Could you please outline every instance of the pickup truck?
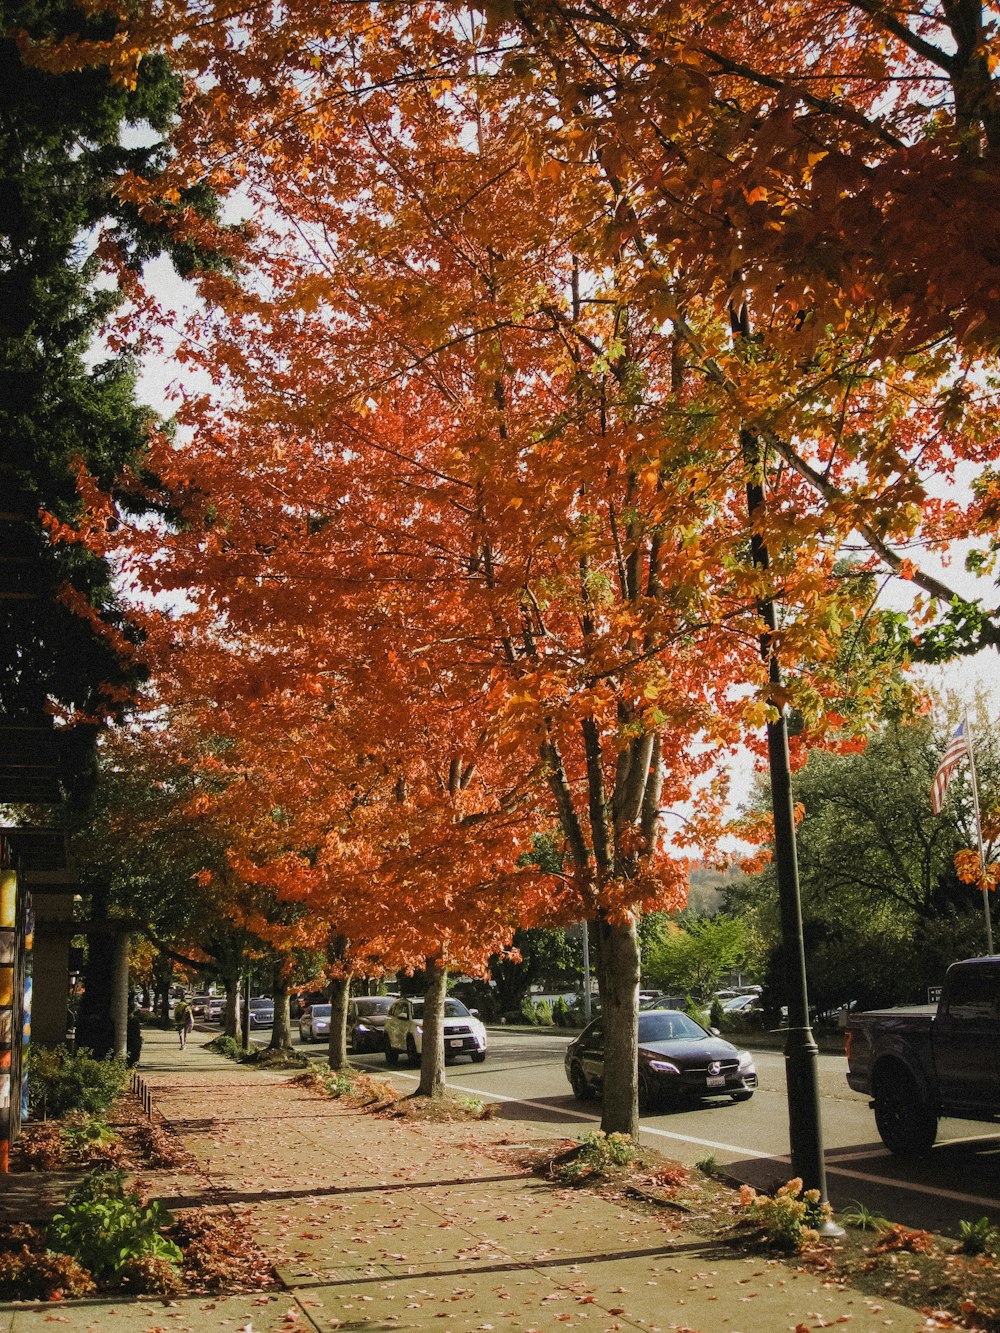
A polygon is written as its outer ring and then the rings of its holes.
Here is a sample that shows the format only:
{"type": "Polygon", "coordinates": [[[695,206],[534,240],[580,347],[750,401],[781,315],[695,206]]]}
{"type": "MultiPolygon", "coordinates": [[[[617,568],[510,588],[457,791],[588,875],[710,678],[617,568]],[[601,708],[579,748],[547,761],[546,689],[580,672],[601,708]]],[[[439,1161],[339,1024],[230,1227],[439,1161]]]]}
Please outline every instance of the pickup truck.
{"type": "Polygon", "coordinates": [[[921,1155],[934,1144],[940,1116],[985,1120],[1000,1115],[1000,957],[984,957],[956,963],[948,968],[939,1003],[850,1014],[845,1032],[849,1087],[870,1097],[880,1138],[893,1153],[903,1156],[921,1155]]]}

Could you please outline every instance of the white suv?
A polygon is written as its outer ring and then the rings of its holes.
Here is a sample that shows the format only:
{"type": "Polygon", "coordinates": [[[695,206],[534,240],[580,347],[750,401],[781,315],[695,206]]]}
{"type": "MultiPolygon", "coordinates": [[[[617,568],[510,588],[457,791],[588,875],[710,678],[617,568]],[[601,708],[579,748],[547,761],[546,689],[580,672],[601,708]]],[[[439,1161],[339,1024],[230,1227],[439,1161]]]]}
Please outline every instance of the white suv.
{"type": "MultiPolygon", "coordinates": [[[[424,998],[404,998],[396,1000],[389,1011],[384,1030],[384,1047],[387,1063],[391,1066],[397,1065],[401,1054],[405,1054],[411,1066],[418,1064],[422,1047],[422,1018],[424,1006],[424,998]]],[[[485,1028],[477,1016],[458,1000],[447,998],[444,1005],[444,1039],[445,1059],[450,1060],[468,1054],[474,1062],[480,1063],[485,1060],[487,1039],[485,1028]]]]}

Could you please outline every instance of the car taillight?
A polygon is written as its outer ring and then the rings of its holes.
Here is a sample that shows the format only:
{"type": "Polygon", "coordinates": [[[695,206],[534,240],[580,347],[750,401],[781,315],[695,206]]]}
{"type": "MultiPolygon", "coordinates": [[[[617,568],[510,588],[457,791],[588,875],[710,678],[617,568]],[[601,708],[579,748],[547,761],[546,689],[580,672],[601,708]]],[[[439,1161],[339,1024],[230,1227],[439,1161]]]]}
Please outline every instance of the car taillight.
{"type": "Polygon", "coordinates": [[[851,1030],[847,1029],[845,1032],[845,1054],[849,1061],[850,1060],[853,1034],[851,1030]]]}

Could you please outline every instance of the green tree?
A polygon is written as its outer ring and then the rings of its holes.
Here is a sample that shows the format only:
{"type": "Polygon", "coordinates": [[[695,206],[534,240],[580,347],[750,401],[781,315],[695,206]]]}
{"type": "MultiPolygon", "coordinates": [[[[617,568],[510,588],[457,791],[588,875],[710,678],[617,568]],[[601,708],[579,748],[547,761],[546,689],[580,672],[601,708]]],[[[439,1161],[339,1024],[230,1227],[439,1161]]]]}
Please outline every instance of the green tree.
{"type": "MultiPolygon", "coordinates": [[[[160,54],[142,58],[133,88],[114,81],[103,67],[56,74],[26,59],[24,35],[45,46],[74,38],[110,38],[116,21],[100,8],[89,13],[69,0],[7,0],[0,25],[0,482],[3,492],[0,551],[5,557],[0,588],[0,718],[39,723],[52,701],[72,713],[100,719],[112,712],[136,673],[122,647],[134,635],[116,606],[108,565],[80,543],[52,540],[54,523],[73,531],[83,511],[76,480],[83,471],[119,504],[136,508],[144,479],[141,465],[153,414],[135,401],[134,366],[125,352],[97,353],[96,336],[121,299],[118,264],[138,268],[149,256],[170,247],[166,229],[117,197],[116,187],[127,174],[152,180],[165,167],[169,154],[166,139],[183,87],[160,54]]],[[[212,211],[210,194],[199,189],[176,205],[212,211]]],[[[178,269],[189,269],[198,257],[189,245],[171,250],[178,269]]]]}
{"type": "Polygon", "coordinates": [[[723,915],[695,919],[683,924],[666,921],[658,937],[650,941],[646,952],[645,973],[647,980],[667,991],[677,991],[706,996],[716,989],[727,972],[742,965],[750,955],[753,945],[752,933],[748,924],[741,916],[723,915]]]}
{"type": "MultiPolygon", "coordinates": [[[[822,1010],[853,1000],[865,1005],[923,998],[927,985],[938,983],[948,963],[985,947],[981,894],[959,882],[953,867],[956,851],[976,845],[970,789],[965,771],[956,772],[944,810],[936,817],[930,807],[930,788],[950,730],[923,717],[913,721],[891,720],[884,722],[863,751],[842,756],[815,750],[796,777],[796,794],[805,811],[797,835],[811,1000],[822,1010]]],[[[768,867],[742,885],[734,885],[727,895],[727,906],[754,921],[771,950],[769,993],[775,1004],[783,1003],[778,914],[773,869],[768,867]]],[[[987,830],[996,801],[998,758],[992,737],[984,724],[978,728],[977,763],[987,830]]],[[[766,809],[767,792],[761,787],[754,804],[766,809]]]]}

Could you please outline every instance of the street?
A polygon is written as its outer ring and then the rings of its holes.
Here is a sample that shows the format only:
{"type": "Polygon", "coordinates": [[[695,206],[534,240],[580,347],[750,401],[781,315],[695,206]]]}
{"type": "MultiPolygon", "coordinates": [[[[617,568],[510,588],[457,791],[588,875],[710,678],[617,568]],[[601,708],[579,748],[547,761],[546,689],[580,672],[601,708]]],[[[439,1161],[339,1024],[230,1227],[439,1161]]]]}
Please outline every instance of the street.
{"type": "MultiPolygon", "coordinates": [[[[830,1198],[838,1209],[858,1199],[871,1210],[909,1225],[957,1235],[959,1219],[974,1220],[987,1213],[1000,1223],[1000,1126],[942,1119],[937,1143],[925,1162],[904,1162],[891,1156],[879,1140],[868,1101],[847,1088],[845,1057],[820,1053],[819,1064],[824,1136],[830,1198]]],[[[642,1136],[649,1145],[689,1166],[711,1155],[724,1173],[765,1190],[789,1178],[787,1111],[783,1055],[776,1051],[755,1052],[760,1088],[750,1101],[737,1105],[725,1099],[692,1109],[648,1115],[642,1118],[642,1136]]],[[[544,1121],[565,1125],[567,1134],[575,1134],[600,1120],[597,1103],[577,1103],[569,1089],[562,1060],[569,1037],[512,1032],[491,1028],[488,1060],[481,1066],[462,1061],[448,1066],[448,1083],[455,1089],[500,1102],[499,1119],[544,1121]]],[[[353,1057],[355,1063],[405,1088],[416,1082],[415,1070],[388,1070],[382,1054],[353,1057]]],[[[323,1046],[301,1045],[302,1053],[317,1059],[326,1058],[323,1046]]]]}

